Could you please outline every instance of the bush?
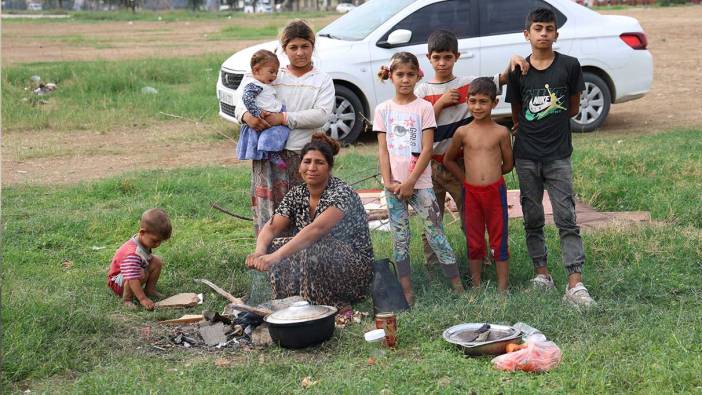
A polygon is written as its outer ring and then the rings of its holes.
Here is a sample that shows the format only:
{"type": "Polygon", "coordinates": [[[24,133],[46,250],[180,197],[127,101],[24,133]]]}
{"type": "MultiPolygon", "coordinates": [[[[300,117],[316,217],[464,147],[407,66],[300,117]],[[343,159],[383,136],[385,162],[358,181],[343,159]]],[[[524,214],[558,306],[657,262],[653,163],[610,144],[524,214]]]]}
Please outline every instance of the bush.
{"type": "Polygon", "coordinates": [[[684,4],[688,3],[688,0],[657,0],[657,4],[661,6],[668,6],[675,5],[684,4]]]}

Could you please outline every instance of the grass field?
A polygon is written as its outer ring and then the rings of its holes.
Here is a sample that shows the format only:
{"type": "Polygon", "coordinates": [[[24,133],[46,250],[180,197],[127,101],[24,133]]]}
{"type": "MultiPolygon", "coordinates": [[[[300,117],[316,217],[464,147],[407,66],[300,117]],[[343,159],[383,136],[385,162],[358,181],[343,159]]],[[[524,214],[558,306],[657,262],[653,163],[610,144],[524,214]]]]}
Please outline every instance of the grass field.
{"type": "MultiPolygon", "coordinates": [[[[702,343],[700,310],[702,255],[702,173],[700,130],[680,130],[641,137],[603,137],[595,135],[575,138],[575,186],[580,198],[601,210],[650,210],[656,223],[632,228],[617,228],[584,235],[587,257],[584,279],[600,305],[596,310],[580,313],[561,304],[564,276],[555,227],[547,230],[552,270],[560,291],[544,294],[529,292],[528,281],[532,273],[524,245],[521,221],[511,221],[511,295],[502,298],[495,293],[493,267],[487,270],[488,285],[457,298],[440,279],[428,282],[417,236],[411,244],[417,303],[412,312],[399,315],[399,349],[379,356],[377,365],[368,366],[367,357],[378,354],[377,347],[366,344],[361,335],[373,325],[369,321],[337,331],[333,339],[320,347],[296,352],[273,347],[248,354],[177,352],[161,354],[140,341],[139,328],[160,319],[179,316],[181,312],[125,312],[105,286],[105,270],[114,250],[136,230],[136,222],[143,209],[159,205],[169,212],[175,225],[174,237],[157,250],[168,262],[159,288],[166,293],[206,290],[192,283],[193,278],[208,277],[236,295],[246,294],[248,278],[242,262],[253,245],[250,223],[236,221],[208,208],[214,200],[238,213],[248,214],[249,169],[245,166],[141,173],[68,187],[12,187],[3,189],[2,359],[2,386],[8,390],[59,393],[300,393],[411,393],[699,393],[702,389],[702,343]],[[481,321],[500,323],[526,322],[540,329],[563,349],[563,364],[548,374],[502,373],[491,368],[489,358],[466,358],[440,338],[442,330],[455,323],[481,321]],[[299,384],[305,375],[320,382],[306,391],[299,384]],[[215,367],[214,360],[223,357],[233,361],[228,367],[215,367]],[[64,259],[72,261],[71,269],[63,269],[64,259]]],[[[350,182],[375,171],[376,157],[350,148],[338,161],[335,173],[350,182]]],[[[391,244],[388,233],[373,234],[376,257],[390,256],[391,244]]],[[[454,224],[447,229],[465,272],[464,240],[454,224]]],[[[225,300],[207,291],[203,308],[221,310],[225,300]]],[[[369,300],[355,308],[370,311],[369,300]]],[[[377,187],[372,180],[357,188],[377,187]]],[[[420,228],[413,222],[413,235],[420,228]]],[[[509,176],[510,188],[517,186],[509,176]]]]}
{"type": "Polygon", "coordinates": [[[10,132],[33,131],[48,129],[57,131],[78,130],[106,131],[116,127],[125,126],[125,121],[140,125],[147,125],[170,118],[165,113],[176,115],[200,121],[211,121],[217,118],[217,99],[214,90],[221,64],[226,54],[200,56],[196,58],[134,60],[117,62],[109,61],[40,63],[9,67],[2,70],[2,109],[3,127],[10,132]],[[30,77],[37,74],[43,81],[57,83],[58,89],[49,96],[45,97],[33,95],[30,77]],[[146,94],[141,92],[144,87],[154,87],[158,94],[146,94]],[[42,99],[46,100],[46,105],[38,102],[42,99]]]}
{"type": "MultiPolygon", "coordinates": [[[[501,298],[494,290],[494,268],[487,269],[487,285],[456,298],[436,273],[434,282],[428,281],[417,236],[412,241],[413,270],[418,301],[413,311],[399,316],[399,350],[384,353],[363,341],[362,333],[372,327],[371,320],[337,331],[333,339],[320,347],[294,352],[273,347],[249,353],[225,352],[206,354],[185,350],[159,353],[140,338],[140,328],[161,319],[178,317],[182,312],[124,311],[105,285],[105,272],[115,249],[136,231],[136,220],[144,209],[160,205],[170,213],[175,226],[174,237],[157,250],[167,265],[159,287],[163,293],[205,292],[205,304],[189,313],[206,308],[220,312],[226,301],[192,282],[192,278],[207,277],[238,296],[247,293],[249,277],[242,263],[254,245],[250,223],[237,221],[209,208],[214,200],[240,214],[249,215],[249,168],[242,165],[134,173],[75,186],[2,186],[2,351],[0,392],[85,393],[445,393],[702,393],[702,316],[699,303],[702,289],[702,131],[695,127],[642,136],[595,134],[574,136],[574,185],[580,199],[603,211],[648,210],[656,222],[634,228],[617,228],[584,234],[587,257],[584,279],[600,307],[581,314],[560,303],[565,280],[555,227],[547,228],[550,265],[559,290],[549,294],[530,293],[527,282],[533,273],[525,251],[522,221],[511,221],[511,295],[501,298]],[[526,322],[539,328],[563,349],[563,363],[552,372],[540,375],[499,373],[491,367],[489,358],[465,358],[441,339],[441,332],[452,324],[479,321],[502,323],[526,322]],[[308,375],[320,383],[304,391],[299,382],[308,375]],[[232,361],[227,367],[214,365],[219,357],[232,361]],[[379,357],[376,366],[367,365],[368,356],[379,357]]],[[[31,63],[2,67],[2,130],[15,139],[37,132],[56,132],[69,138],[72,131],[107,133],[124,128],[140,129],[174,120],[171,114],[210,125],[217,119],[214,83],[226,53],[171,59],[31,63]],[[32,74],[60,86],[50,97],[40,97],[30,94],[32,74]],[[158,89],[157,95],[141,93],[146,85],[158,89]]],[[[41,24],[162,21],[165,28],[179,28],[176,22],[234,20],[206,37],[211,46],[229,40],[273,39],[281,25],[294,16],[318,22],[333,17],[330,13],[273,14],[250,22],[243,13],[121,11],[73,13],[70,19],[31,20],[41,24]]],[[[377,159],[368,149],[351,147],[339,159],[334,173],[350,182],[375,172],[377,159]]],[[[40,38],[61,41],[69,47],[112,48],[115,39],[72,33],[40,38]]],[[[59,147],[43,146],[17,154],[20,160],[82,154],[59,147]]],[[[466,274],[464,238],[457,226],[446,228],[466,274]]],[[[391,256],[391,239],[387,233],[373,234],[376,257],[391,256]]],[[[657,57],[657,71],[666,62],[683,64],[667,54],[657,57]]],[[[3,19],[3,24],[22,24],[27,20],[3,19]]],[[[355,308],[371,311],[369,299],[355,308]]],[[[510,188],[517,188],[515,177],[506,177],[510,188]]],[[[378,188],[372,180],[356,187],[378,188]]],[[[419,234],[419,223],[412,222],[413,235],[419,234]]],[[[213,139],[211,134],[184,138],[213,139]]]]}

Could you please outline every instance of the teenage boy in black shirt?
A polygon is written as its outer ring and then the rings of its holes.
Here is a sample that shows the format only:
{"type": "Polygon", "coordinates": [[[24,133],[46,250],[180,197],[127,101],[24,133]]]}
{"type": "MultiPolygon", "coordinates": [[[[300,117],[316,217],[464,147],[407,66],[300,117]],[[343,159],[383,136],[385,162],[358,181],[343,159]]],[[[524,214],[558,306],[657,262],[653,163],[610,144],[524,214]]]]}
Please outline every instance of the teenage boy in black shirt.
{"type": "Polygon", "coordinates": [[[561,252],[568,276],[568,283],[563,299],[576,306],[588,307],[596,304],[580,279],[585,258],[583,245],[576,219],[570,156],[572,152],[570,118],[579,112],[581,90],[585,89],[581,68],[577,59],[554,51],[553,44],[558,37],[556,16],[549,8],[534,9],[528,16],[524,33],[532,48],[532,53],[527,59],[531,66],[525,76],[516,70],[510,74],[506,99],[511,104],[515,130],[514,159],[519,180],[527,248],[535,268],[536,276],[532,281],[535,287],[553,289],[555,285],[547,269],[547,253],[544,236],[544,212],[542,201],[544,188],[548,191],[553,208],[554,221],[559,231],[561,252]]]}

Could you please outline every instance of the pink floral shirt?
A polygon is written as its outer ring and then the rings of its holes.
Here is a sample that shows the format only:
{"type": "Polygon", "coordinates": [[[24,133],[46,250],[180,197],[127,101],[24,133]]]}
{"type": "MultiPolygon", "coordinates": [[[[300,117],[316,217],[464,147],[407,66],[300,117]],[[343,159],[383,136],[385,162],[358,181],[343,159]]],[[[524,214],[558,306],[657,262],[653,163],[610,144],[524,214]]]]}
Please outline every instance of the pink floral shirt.
{"type": "MultiPolygon", "coordinates": [[[[391,172],[393,180],[401,183],[405,181],[414,169],[419,156],[422,150],[422,137],[424,130],[436,128],[436,122],[433,107],[428,101],[418,98],[409,104],[397,104],[391,99],[380,104],[376,107],[373,125],[373,130],[377,132],[386,133],[386,139],[390,162],[391,172]]],[[[418,179],[415,185],[415,189],[432,188],[431,169],[428,165],[418,179]]]]}

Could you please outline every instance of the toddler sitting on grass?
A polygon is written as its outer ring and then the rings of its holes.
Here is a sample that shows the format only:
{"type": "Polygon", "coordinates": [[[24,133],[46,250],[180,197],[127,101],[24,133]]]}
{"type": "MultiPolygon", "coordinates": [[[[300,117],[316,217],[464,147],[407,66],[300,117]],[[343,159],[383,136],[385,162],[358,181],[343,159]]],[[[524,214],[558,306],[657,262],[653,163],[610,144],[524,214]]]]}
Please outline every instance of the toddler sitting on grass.
{"type": "Polygon", "coordinates": [[[161,294],[156,291],[156,284],[160,276],[163,263],[161,258],[152,254],[152,250],[158,247],[164,241],[170,239],[172,228],[169,217],[162,209],[152,208],[143,213],[139,224],[140,228],[137,234],[124,243],[115,253],[108,271],[108,286],[117,296],[121,297],[125,306],[131,308],[136,308],[132,298],[136,298],[143,307],[148,310],[153,310],[155,306],[150,298],[162,298],[161,294]]]}

